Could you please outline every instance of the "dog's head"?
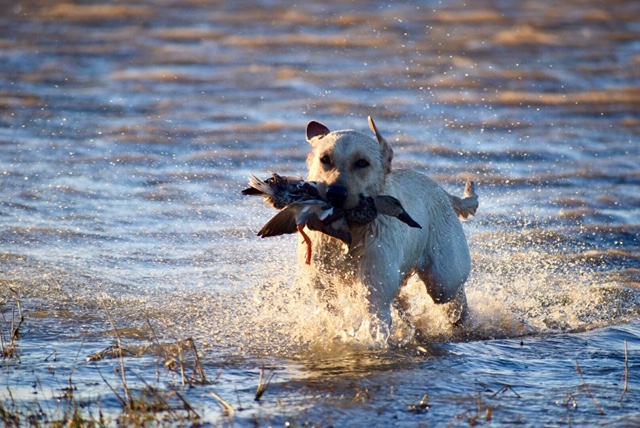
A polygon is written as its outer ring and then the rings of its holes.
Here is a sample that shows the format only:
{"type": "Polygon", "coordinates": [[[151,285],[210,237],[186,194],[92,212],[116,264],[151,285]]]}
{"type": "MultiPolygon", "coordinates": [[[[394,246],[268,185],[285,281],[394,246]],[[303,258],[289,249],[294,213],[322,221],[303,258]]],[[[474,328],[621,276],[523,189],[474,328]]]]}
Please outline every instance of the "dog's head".
{"type": "Polygon", "coordinates": [[[308,179],[325,184],[320,187],[321,194],[335,206],[349,209],[355,207],[359,201],[359,195],[376,196],[382,191],[386,175],[390,172],[393,151],[391,147],[378,131],[372,119],[368,117],[371,130],[375,133],[375,138],[358,131],[353,130],[331,131],[321,123],[313,121],[307,125],[306,136],[313,149],[307,159],[309,171],[308,179]]]}

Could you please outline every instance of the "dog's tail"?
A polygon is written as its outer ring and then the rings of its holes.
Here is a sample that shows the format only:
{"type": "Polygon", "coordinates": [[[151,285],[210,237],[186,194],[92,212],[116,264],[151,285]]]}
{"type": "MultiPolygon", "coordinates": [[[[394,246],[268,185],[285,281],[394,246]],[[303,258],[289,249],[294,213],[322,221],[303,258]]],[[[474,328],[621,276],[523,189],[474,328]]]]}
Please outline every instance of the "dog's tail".
{"type": "Polygon", "coordinates": [[[453,209],[461,220],[467,219],[475,215],[479,205],[478,195],[475,192],[475,185],[473,181],[466,181],[465,190],[462,198],[447,193],[451,202],[453,209]]]}

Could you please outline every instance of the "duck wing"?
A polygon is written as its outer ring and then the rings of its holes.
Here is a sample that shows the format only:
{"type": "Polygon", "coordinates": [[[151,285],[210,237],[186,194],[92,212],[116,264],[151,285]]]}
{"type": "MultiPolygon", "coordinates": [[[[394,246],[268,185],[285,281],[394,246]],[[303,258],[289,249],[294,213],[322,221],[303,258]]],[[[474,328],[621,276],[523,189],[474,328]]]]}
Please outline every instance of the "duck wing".
{"type": "Polygon", "coordinates": [[[321,232],[351,245],[352,240],[350,230],[345,215],[344,211],[336,209],[329,204],[323,201],[309,201],[289,204],[268,221],[258,233],[263,238],[285,234],[296,233],[298,225],[305,225],[308,229],[321,232]]]}
{"type": "Polygon", "coordinates": [[[297,232],[297,210],[291,206],[287,206],[268,221],[258,233],[262,238],[274,236],[278,236],[284,234],[289,234],[297,232]]]}

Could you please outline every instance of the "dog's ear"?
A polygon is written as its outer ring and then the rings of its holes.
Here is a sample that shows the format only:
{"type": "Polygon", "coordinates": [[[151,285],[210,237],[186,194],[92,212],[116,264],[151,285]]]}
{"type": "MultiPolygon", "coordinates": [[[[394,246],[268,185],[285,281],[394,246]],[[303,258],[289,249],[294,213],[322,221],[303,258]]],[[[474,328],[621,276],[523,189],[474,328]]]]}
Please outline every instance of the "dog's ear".
{"type": "Polygon", "coordinates": [[[306,138],[309,143],[313,138],[318,137],[323,137],[331,132],[326,126],[316,121],[310,121],[307,126],[306,131],[306,138]]]}
{"type": "Polygon", "coordinates": [[[369,126],[372,131],[375,135],[378,142],[382,147],[382,152],[384,167],[387,173],[391,171],[391,164],[393,157],[393,150],[390,144],[386,140],[380,133],[377,129],[373,120],[369,115],[368,120],[369,126]]]}

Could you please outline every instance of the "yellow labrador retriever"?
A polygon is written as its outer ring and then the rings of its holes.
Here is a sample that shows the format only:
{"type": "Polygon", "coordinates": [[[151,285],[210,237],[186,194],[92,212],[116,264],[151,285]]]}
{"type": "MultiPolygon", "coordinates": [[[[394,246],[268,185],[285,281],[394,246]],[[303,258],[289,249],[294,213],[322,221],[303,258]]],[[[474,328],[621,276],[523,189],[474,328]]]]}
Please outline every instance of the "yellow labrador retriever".
{"type": "Polygon", "coordinates": [[[376,314],[383,325],[390,326],[392,304],[404,305],[395,300],[399,290],[413,274],[417,274],[424,283],[429,294],[436,303],[444,304],[450,321],[455,324],[461,323],[467,314],[466,297],[463,285],[469,275],[471,263],[467,242],[458,216],[465,218],[474,214],[479,202],[473,190],[473,183],[468,183],[464,199],[448,194],[436,182],[424,175],[410,170],[392,170],[393,149],[377,130],[370,117],[369,124],[376,138],[355,130],[331,131],[319,122],[312,121],[307,126],[306,137],[313,149],[307,158],[309,179],[323,184],[319,187],[321,195],[337,207],[350,209],[358,205],[361,196],[391,195],[399,200],[406,211],[423,228],[412,228],[393,217],[379,216],[370,224],[352,228],[353,243],[348,249],[343,242],[318,232],[309,231],[314,250],[312,262],[308,266],[304,263],[306,246],[300,245],[299,257],[308,270],[308,275],[315,286],[325,289],[334,281],[361,281],[369,291],[368,301],[371,312],[376,314]]]}

